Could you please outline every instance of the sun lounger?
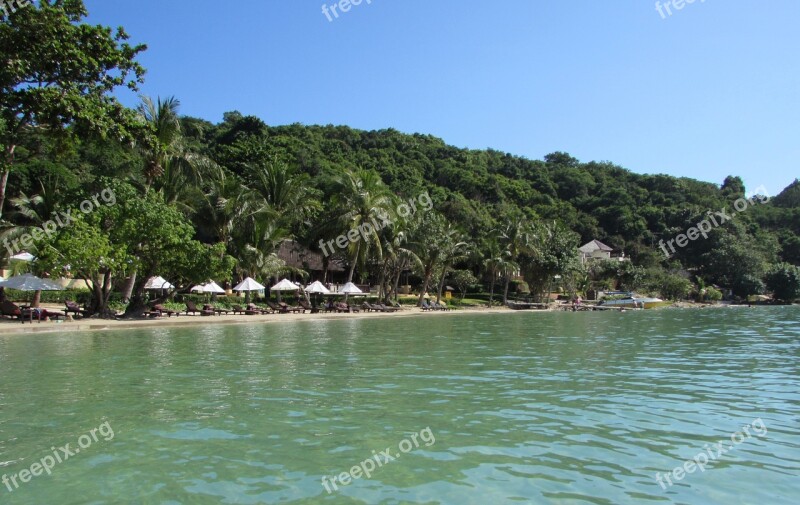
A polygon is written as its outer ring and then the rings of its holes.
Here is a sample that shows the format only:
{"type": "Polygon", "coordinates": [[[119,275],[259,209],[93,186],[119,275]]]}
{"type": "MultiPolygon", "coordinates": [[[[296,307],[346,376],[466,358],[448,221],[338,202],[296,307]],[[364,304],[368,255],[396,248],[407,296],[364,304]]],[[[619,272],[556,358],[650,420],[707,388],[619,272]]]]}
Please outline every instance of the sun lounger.
{"type": "Polygon", "coordinates": [[[65,316],[70,314],[79,315],[82,317],[88,317],[92,315],[90,311],[80,307],[77,303],[73,301],[68,300],[64,302],[66,307],[64,311],[65,316]]]}
{"type": "Polygon", "coordinates": [[[320,311],[319,307],[315,307],[310,305],[304,300],[301,301],[297,304],[304,309],[307,310],[311,313],[319,313],[320,311]]]}
{"type": "Polygon", "coordinates": [[[278,303],[278,307],[279,306],[287,311],[295,313],[299,312],[304,313],[306,309],[300,306],[290,306],[284,302],[282,302],[278,303]]]}
{"type": "Polygon", "coordinates": [[[256,305],[252,302],[248,304],[247,309],[248,310],[256,312],[262,315],[272,314],[274,312],[271,308],[267,308],[256,305]]]}
{"type": "Polygon", "coordinates": [[[217,308],[212,305],[208,304],[204,305],[203,310],[209,310],[213,312],[218,315],[224,314],[228,314],[232,311],[225,309],[217,308]]]}
{"type": "Polygon", "coordinates": [[[153,312],[157,312],[159,316],[165,314],[169,316],[167,317],[172,317],[174,314],[177,318],[181,312],[168,309],[161,304],[154,304],[152,308],[151,315],[153,312]]]}
{"type": "Polygon", "coordinates": [[[266,303],[268,307],[274,311],[283,314],[289,313],[290,312],[282,307],[281,307],[270,301],[267,301],[266,303]]]}
{"type": "Polygon", "coordinates": [[[41,321],[37,313],[36,316],[31,309],[18,306],[7,300],[0,303],[0,315],[4,318],[18,318],[23,325],[26,319],[32,323],[34,315],[41,321]]]}
{"type": "Polygon", "coordinates": [[[186,311],[185,311],[187,315],[191,313],[192,314],[200,313],[201,316],[211,316],[215,315],[214,311],[204,309],[202,310],[197,308],[194,302],[188,300],[185,302],[186,306],[186,311]]]}

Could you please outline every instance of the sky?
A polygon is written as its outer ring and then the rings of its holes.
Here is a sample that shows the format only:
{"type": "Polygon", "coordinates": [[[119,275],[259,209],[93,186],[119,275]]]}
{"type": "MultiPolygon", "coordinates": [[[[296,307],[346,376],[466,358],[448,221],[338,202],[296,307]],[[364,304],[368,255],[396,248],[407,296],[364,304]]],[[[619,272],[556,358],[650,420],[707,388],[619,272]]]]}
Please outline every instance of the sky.
{"type": "MultiPolygon", "coordinates": [[[[610,161],[638,173],[667,173],[721,184],[727,175],[741,176],[750,191],[762,185],[772,197],[800,176],[800,1],[788,0],[663,0],[657,3],[650,0],[365,0],[344,10],[334,0],[85,0],[91,23],[125,27],[134,43],[146,43],[149,49],[138,58],[148,71],[141,93],[153,97],[176,96],[181,102],[181,113],[218,123],[227,110],[258,116],[269,124],[333,124],[368,130],[394,128],[402,132],[432,134],[457,147],[477,149],[490,148],[537,160],[554,151],[564,151],[583,161],[610,161]]],[[[122,102],[135,107],[138,97],[123,93],[122,102]]]]}

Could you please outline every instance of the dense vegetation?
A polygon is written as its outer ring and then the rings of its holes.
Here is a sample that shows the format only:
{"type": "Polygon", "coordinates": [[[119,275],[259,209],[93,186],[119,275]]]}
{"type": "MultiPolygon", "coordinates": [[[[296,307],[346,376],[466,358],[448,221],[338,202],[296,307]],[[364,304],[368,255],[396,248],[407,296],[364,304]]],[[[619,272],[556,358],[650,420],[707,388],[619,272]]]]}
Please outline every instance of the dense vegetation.
{"type": "Polygon", "coordinates": [[[252,276],[265,281],[284,275],[308,278],[308,272],[289,269],[275,254],[282,241],[290,237],[316,252],[327,243],[326,269],[334,261],[344,266],[346,279],[380,285],[380,297],[396,295],[403,272],[409,272],[417,293],[440,292],[447,283],[465,290],[477,287],[502,297],[529,292],[538,299],[555,286],[574,294],[597,288],[632,289],[674,298],[720,298],[720,289],[738,297],[770,291],[782,299],[798,298],[800,282],[800,185],[797,181],[770,201],[752,200],[741,213],[734,208],[746,192],[741,179],[729,176],[721,185],[662,175],[639,175],[607,162],[583,163],[560,151],[535,161],[492,150],[458,149],[435,137],[388,130],[366,132],[342,126],[269,126],[258,118],[230,111],[219,124],[180,115],[177,98],[144,99],[136,111],[121,106],[111,92],[121,85],[137,90],[145,72],[134,60],[145,46],[129,47],[126,33],[82,24],[85,11],[80,0],[52,0],[18,11],[0,22],[0,58],[7,62],[0,71],[0,208],[5,259],[24,248],[38,258],[30,266],[37,274],[88,279],[94,282],[93,309],[103,311],[114,289],[132,297],[131,314],[144,306],[144,280],[158,273],[183,288],[212,278],[221,282],[252,276]],[[596,262],[585,268],[578,259],[577,247],[596,238],[625,253],[631,262],[596,262]],[[724,209],[733,217],[666,257],[662,245],[724,209]],[[51,222],[71,209],[69,223],[51,222]],[[95,197],[89,213],[81,205],[95,197]]]}

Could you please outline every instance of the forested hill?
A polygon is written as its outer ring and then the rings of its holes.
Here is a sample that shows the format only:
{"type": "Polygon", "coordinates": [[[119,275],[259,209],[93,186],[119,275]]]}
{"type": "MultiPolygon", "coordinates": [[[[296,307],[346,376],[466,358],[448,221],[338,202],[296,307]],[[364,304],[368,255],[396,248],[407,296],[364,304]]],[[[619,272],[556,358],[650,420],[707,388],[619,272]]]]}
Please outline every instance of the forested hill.
{"type": "MultiPolygon", "coordinates": [[[[470,236],[481,237],[510,221],[524,217],[531,220],[558,220],[580,235],[582,242],[597,238],[649,266],[665,259],[658,249],[659,239],[667,240],[697,224],[707,212],[730,206],[746,192],[742,182],[737,176],[715,183],[662,175],[640,175],[609,162],[582,162],[564,153],[558,152],[545,156],[544,160],[532,160],[493,150],[470,150],[449,146],[441,139],[428,135],[407,135],[394,130],[364,131],[342,126],[268,126],[256,117],[227,113],[223,122],[217,125],[191,118],[184,119],[185,133],[192,134],[196,147],[237,173],[265,156],[276,156],[314,176],[344,168],[374,169],[394,191],[408,197],[429,190],[438,210],[452,221],[461,225],[470,236]]],[[[754,207],[738,216],[724,240],[733,240],[764,253],[768,262],[780,259],[796,264],[800,261],[800,247],[796,235],[800,233],[800,184],[794,183],[772,202],[754,207]]],[[[707,247],[683,248],[675,257],[689,266],[696,265],[707,247]]]]}

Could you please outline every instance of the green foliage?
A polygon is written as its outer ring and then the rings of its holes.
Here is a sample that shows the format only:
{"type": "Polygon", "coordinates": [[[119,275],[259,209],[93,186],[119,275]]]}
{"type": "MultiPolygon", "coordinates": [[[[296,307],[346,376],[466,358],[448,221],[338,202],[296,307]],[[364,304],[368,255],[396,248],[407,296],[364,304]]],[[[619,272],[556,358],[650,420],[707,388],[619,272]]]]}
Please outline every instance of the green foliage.
{"type": "Polygon", "coordinates": [[[784,301],[791,301],[800,299],[800,267],[783,263],[775,265],[766,276],[766,286],[773,294],[776,299],[784,301]]]}

